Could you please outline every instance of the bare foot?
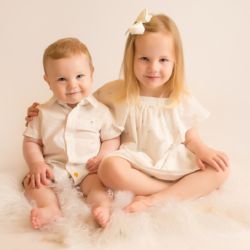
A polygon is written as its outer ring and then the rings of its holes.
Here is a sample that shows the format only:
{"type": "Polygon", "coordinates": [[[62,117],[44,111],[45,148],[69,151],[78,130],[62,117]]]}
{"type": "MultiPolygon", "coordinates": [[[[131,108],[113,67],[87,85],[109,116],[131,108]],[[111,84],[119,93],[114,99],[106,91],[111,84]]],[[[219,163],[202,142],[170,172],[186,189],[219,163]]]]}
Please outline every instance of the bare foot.
{"type": "Polygon", "coordinates": [[[132,202],[124,208],[124,211],[130,213],[143,211],[152,206],[156,205],[154,199],[152,199],[152,196],[136,196],[132,202]]]}
{"type": "Polygon", "coordinates": [[[94,217],[94,218],[98,224],[102,227],[105,227],[107,224],[109,220],[110,216],[110,207],[104,206],[99,206],[94,208],[93,207],[92,213],[94,217]]]}
{"type": "Polygon", "coordinates": [[[56,208],[46,207],[42,208],[33,208],[31,211],[30,218],[32,226],[35,229],[39,229],[46,225],[51,223],[55,221],[58,218],[62,216],[62,215],[61,211],[56,208]]]}

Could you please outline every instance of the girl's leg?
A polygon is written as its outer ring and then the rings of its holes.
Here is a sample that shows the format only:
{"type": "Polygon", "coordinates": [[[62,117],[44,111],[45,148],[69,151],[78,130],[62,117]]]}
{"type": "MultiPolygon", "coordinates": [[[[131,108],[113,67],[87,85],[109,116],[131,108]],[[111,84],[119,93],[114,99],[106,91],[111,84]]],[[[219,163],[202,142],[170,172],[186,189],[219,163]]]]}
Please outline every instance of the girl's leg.
{"type": "Polygon", "coordinates": [[[164,189],[159,192],[146,197],[138,197],[130,204],[124,209],[129,212],[134,212],[143,210],[150,206],[153,206],[161,203],[169,199],[177,200],[181,201],[186,200],[190,200],[195,199],[208,194],[221,186],[221,185],[227,178],[229,173],[229,169],[222,171],[217,171],[211,167],[207,167],[204,171],[201,170],[188,175],[176,182],[170,187],[164,189]]]}
{"type": "Polygon", "coordinates": [[[86,199],[88,204],[90,204],[92,208],[92,213],[96,221],[100,226],[105,227],[108,222],[110,217],[110,213],[111,201],[112,197],[108,194],[107,189],[101,182],[97,175],[98,174],[90,174],[84,179],[80,185],[80,188],[84,195],[88,196],[87,197],[86,199]]]}
{"type": "Polygon", "coordinates": [[[152,194],[168,188],[171,184],[167,183],[151,177],[144,173],[132,167],[132,165],[126,160],[122,158],[118,157],[111,157],[104,159],[99,167],[98,171],[98,175],[101,180],[105,186],[109,187],[115,190],[119,190],[130,191],[137,195],[150,195],[152,194]]]}
{"type": "Polygon", "coordinates": [[[35,229],[39,229],[43,226],[53,222],[58,218],[62,216],[62,213],[59,207],[58,201],[56,195],[51,188],[44,186],[38,189],[34,189],[29,187],[28,182],[28,178],[25,178],[24,182],[25,194],[29,201],[35,201],[37,207],[33,208],[31,211],[30,218],[32,226],[35,229]]]}

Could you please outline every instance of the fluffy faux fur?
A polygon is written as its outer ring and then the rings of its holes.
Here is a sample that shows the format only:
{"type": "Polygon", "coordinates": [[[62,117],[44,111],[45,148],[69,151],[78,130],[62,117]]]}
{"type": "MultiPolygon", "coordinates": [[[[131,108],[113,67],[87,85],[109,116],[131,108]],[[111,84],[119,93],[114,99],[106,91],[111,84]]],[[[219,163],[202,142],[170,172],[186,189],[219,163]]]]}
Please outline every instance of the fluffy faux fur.
{"type": "MultiPolygon", "coordinates": [[[[36,204],[29,204],[25,198],[18,178],[12,173],[0,176],[1,187],[0,194],[0,222],[2,230],[6,233],[13,233],[17,234],[29,233],[29,239],[32,243],[35,239],[38,246],[41,242],[46,244],[55,243],[53,249],[59,249],[63,248],[79,250],[120,250],[137,249],[150,250],[154,249],[161,250],[165,249],[180,250],[225,250],[250,250],[250,196],[249,173],[241,170],[245,174],[237,173],[232,174],[230,180],[219,190],[207,196],[194,201],[178,203],[170,202],[142,213],[127,214],[122,211],[122,207],[129,203],[133,197],[131,193],[121,192],[116,193],[113,205],[113,212],[108,226],[104,229],[99,228],[91,218],[89,209],[81,195],[67,183],[57,187],[60,203],[64,214],[64,218],[42,230],[36,231],[31,228],[29,221],[30,208],[36,204]]],[[[18,238],[16,242],[11,244],[18,246],[18,238]]],[[[30,249],[22,245],[21,249],[30,249]]],[[[15,248],[0,248],[4,249],[19,249],[15,248]]]]}

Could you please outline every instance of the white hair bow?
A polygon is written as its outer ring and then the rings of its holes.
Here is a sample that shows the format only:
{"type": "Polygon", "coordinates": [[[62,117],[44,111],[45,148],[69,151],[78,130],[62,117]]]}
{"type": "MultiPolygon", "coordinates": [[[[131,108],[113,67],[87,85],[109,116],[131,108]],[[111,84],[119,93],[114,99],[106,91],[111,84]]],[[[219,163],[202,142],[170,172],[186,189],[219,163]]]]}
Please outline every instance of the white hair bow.
{"type": "Polygon", "coordinates": [[[148,14],[148,13],[147,9],[144,9],[139,15],[136,20],[134,24],[130,26],[127,32],[125,32],[133,35],[134,34],[143,34],[145,30],[145,28],[143,24],[144,23],[146,23],[150,21],[152,17],[152,15],[148,14]]]}

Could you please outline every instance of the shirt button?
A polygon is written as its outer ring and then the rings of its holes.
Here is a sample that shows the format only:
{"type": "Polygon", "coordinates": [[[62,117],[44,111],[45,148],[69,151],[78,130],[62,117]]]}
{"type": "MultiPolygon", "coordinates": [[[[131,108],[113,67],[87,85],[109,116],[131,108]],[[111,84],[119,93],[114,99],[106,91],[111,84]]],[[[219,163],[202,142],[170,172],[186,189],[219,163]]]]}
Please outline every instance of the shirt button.
{"type": "Polygon", "coordinates": [[[74,177],[78,177],[79,175],[79,173],[77,172],[75,172],[73,173],[74,177]]]}

